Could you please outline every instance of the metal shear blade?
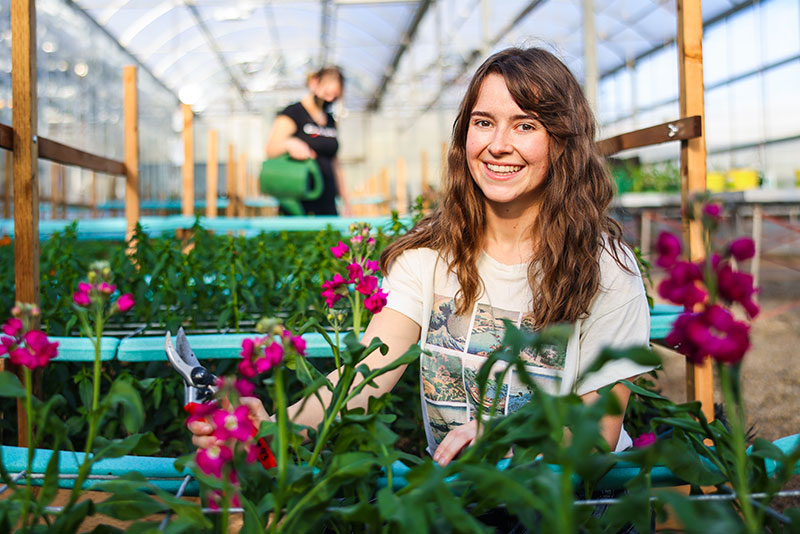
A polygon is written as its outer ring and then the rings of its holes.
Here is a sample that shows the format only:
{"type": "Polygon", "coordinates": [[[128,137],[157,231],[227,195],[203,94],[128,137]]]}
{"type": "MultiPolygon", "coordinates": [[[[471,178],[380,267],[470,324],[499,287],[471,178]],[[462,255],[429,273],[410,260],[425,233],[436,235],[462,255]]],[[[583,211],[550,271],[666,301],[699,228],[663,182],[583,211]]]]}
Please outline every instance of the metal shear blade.
{"type": "Polygon", "coordinates": [[[182,327],[180,327],[176,335],[176,341],[177,351],[173,345],[170,332],[166,331],[165,340],[165,350],[168,361],[184,380],[186,388],[186,402],[202,402],[209,399],[218,389],[214,385],[216,379],[215,375],[202,366],[190,346],[182,327]]]}

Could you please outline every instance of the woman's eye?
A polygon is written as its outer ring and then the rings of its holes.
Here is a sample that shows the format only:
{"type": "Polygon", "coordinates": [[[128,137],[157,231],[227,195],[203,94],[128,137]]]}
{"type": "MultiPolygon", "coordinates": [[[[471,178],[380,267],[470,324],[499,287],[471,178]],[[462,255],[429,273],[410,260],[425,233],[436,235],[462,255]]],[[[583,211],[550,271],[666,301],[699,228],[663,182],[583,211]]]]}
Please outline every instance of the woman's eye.
{"type": "Polygon", "coordinates": [[[474,121],[474,125],[483,128],[489,127],[491,125],[489,121],[484,119],[478,119],[474,121]]]}
{"type": "Polygon", "coordinates": [[[523,131],[532,131],[536,130],[536,126],[532,124],[528,123],[523,123],[519,125],[519,129],[523,131]]]}

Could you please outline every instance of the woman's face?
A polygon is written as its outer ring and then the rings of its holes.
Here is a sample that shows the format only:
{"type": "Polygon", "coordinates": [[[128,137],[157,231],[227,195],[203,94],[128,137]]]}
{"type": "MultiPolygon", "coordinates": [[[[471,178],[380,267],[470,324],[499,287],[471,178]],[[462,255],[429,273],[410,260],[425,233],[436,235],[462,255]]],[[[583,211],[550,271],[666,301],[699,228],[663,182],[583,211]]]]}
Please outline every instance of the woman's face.
{"type": "Polygon", "coordinates": [[[509,206],[518,205],[523,208],[533,205],[547,176],[549,168],[549,135],[536,116],[521,109],[513,99],[501,74],[488,74],[482,82],[475,105],[472,110],[466,140],[466,157],[472,177],[489,202],[509,206]]]}
{"type": "Polygon", "coordinates": [[[328,104],[332,103],[341,97],[342,93],[342,86],[337,76],[330,74],[332,75],[325,75],[318,79],[312,79],[309,85],[309,87],[313,95],[323,102],[328,104]]]}

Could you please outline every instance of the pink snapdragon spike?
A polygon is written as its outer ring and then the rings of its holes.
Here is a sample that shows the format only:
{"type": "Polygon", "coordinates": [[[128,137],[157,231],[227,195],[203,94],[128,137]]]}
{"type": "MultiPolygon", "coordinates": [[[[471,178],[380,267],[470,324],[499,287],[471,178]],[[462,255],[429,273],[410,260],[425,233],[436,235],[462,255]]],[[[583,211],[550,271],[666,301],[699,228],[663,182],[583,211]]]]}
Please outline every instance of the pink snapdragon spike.
{"type": "Polygon", "coordinates": [[[306,342],[302,337],[298,336],[293,336],[290,338],[290,342],[299,355],[305,356],[307,346],[306,342]]]}
{"type": "Polygon", "coordinates": [[[195,461],[200,469],[206,474],[214,476],[220,480],[222,477],[222,469],[224,465],[232,460],[233,456],[232,450],[228,447],[222,444],[215,444],[207,448],[198,450],[195,457],[195,461]]]}
{"type": "Polygon", "coordinates": [[[78,285],[78,291],[89,294],[93,289],[93,287],[91,284],[84,282],[80,282],[78,285]]]}
{"type": "Polygon", "coordinates": [[[246,406],[238,406],[233,413],[226,410],[218,410],[214,412],[212,417],[215,425],[214,435],[218,440],[225,441],[231,439],[242,442],[248,442],[255,432],[255,426],[249,418],[249,408],[246,406]]]}
{"type": "Polygon", "coordinates": [[[356,286],[356,291],[368,296],[370,295],[377,289],[378,281],[377,277],[373,276],[365,276],[360,280],[356,286]]]}
{"type": "Polygon", "coordinates": [[[749,326],[745,323],[736,321],[730,312],[720,306],[712,305],[702,312],[694,313],[687,313],[679,316],[666,340],[671,345],[676,346],[678,351],[695,363],[701,363],[707,355],[724,363],[732,364],[740,361],[749,347],[749,326]]]}
{"type": "Polygon", "coordinates": [[[264,357],[257,361],[257,370],[259,367],[259,362],[263,361],[266,362],[264,368],[259,372],[263,372],[277,366],[281,361],[283,357],[283,347],[281,343],[273,342],[264,347],[264,357]]]}
{"type": "Polygon", "coordinates": [[[2,337],[0,340],[0,355],[7,354],[11,352],[15,348],[16,344],[13,338],[6,337],[2,337]]]}
{"type": "Polygon", "coordinates": [[[755,244],[752,238],[745,237],[741,237],[729,243],[729,253],[738,261],[744,261],[752,258],[755,254],[755,244]]]}
{"type": "Polygon", "coordinates": [[[21,320],[17,318],[13,317],[8,319],[6,323],[2,326],[2,330],[5,334],[14,338],[17,338],[20,334],[23,328],[23,324],[21,320]]]}
{"type": "Polygon", "coordinates": [[[91,301],[88,293],[78,290],[73,293],[73,302],[77,305],[81,307],[88,307],[91,301]]]}
{"type": "Polygon", "coordinates": [[[637,448],[643,448],[652,445],[656,441],[656,437],[654,433],[648,432],[649,433],[644,433],[637,437],[633,439],[633,446],[637,448]]]}
{"type": "Polygon", "coordinates": [[[134,306],[135,302],[132,294],[127,293],[120,296],[116,303],[118,308],[121,313],[124,313],[128,311],[134,306]]]}
{"type": "Polygon", "coordinates": [[[356,282],[363,277],[363,272],[362,267],[358,262],[354,262],[347,265],[348,279],[349,282],[356,282]]]}
{"type": "Polygon", "coordinates": [[[345,244],[339,240],[338,244],[330,249],[335,258],[341,258],[349,251],[349,247],[345,244]]]}
{"type": "Polygon", "coordinates": [[[31,370],[44,367],[48,364],[50,360],[56,357],[57,353],[58,342],[51,343],[44,332],[37,330],[31,330],[24,334],[22,338],[24,342],[24,346],[17,345],[16,343],[8,344],[5,340],[10,338],[3,338],[3,349],[8,351],[10,360],[12,364],[23,366],[31,370]]]}
{"type": "Polygon", "coordinates": [[[364,305],[371,313],[376,314],[380,312],[387,303],[387,298],[386,298],[388,294],[381,289],[377,289],[375,293],[371,295],[364,300],[364,305]]]}
{"type": "Polygon", "coordinates": [[[721,206],[717,204],[710,203],[703,206],[703,213],[715,221],[719,221],[721,218],[721,206]]]}
{"type": "Polygon", "coordinates": [[[664,268],[668,268],[672,267],[680,256],[682,251],[682,245],[680,240],[674,235],[668,232],[661,232],[658,237],[656,244],[656,249],[658,256],[656,262],[657,265],[664,268]]]}
{"type": "Polygon", "coordinates": [[[691,308],[705,300],[708,293],[697,284],[703,280],[702,271],[698,265],[688,262],[681,261],[674,264],[671,269],[668,277],[661,281],[658,287],[658,292],[660,296],[676,304],[680,304],[687,308],[691,308]]]}
{"type": "Polygon", "coordinates": [[[116,289],[116,286],[107,282],[101,282],[97,287],[98,291],[99,291],[108,295],[109,295],[113,294],[116,289]]]}
{"type": "Polygon", "coordinates": [[[717,288],[720,298],[729,303],[739,303],[745,310],[750,318],[755,318],[758,314],[760,310],[759,306],[754,302],[753,298],[757,292],[753,284],[754,283],[753,276],[747,273],[734,271],[729,264],[726,262],[717,267],[716,271],[717,279],[717,288]]]}
{"type": "Polygon", "coordinates": [[[374,273],[378,273],[380,268],[379,265],[378,261],[374,260],[368,260],[365,264],[365,268],[367,272],[374,273]]]}
{"type": "Polygon", "coordinates": [[[252,396],[255,390],[255,385],[248,380],[241,379],[237,379],[234,383],[234,387],[238,393],[242,396],[247,397],[252,396]]]}

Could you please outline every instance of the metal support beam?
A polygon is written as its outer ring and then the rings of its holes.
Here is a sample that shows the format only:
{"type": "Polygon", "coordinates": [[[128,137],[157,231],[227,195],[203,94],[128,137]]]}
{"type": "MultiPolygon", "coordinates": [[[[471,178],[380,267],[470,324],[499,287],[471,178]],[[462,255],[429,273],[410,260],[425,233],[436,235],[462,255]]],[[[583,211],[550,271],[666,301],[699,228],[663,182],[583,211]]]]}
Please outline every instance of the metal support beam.
{"type": "Polygon", "coordinates": [[[598,77],[597,54],[597,38],[595,24],[594,0],[582,0],[582,11],[584,66],[584,92],[591,109],[596,115],[597,111],[597,95],[598,77]]]}
{"type": "Polygon", "coordinates": [[[331,36],[333,33],[332,28],[334,20],[332,11],[333,9],[333,4],[332,0],[320,0],[321,4],[321,18],[320,25],[321,29],[320,36],[320,45],[319,66],[321,67],[327,64],[329,55],[331,40],[331,36]]]}
{"type": "Polygon", "coordinates": [[[420,23],[431,4],[433,0],[421,0],[408,28],[401,39],[401,43],[392,59],[387,66],[380,82],[373,96],[370,100],[367,106],[367,111],[376,111],[380,106],[381,101],[389,84],[395,73],[401,59],[413,40],[420,23]]]}
{"type": "Polygon", "coordinates": [[[206,38],[208,45],[229,77],[233,85],[239,93],[247,111],[253,111],[251,107],[247,90],[228,64],[225,59],[218,44],[202,18],[195,4],[189,0],[184,0],[185,5],[193,15],[201,31],[206,38]]]}

